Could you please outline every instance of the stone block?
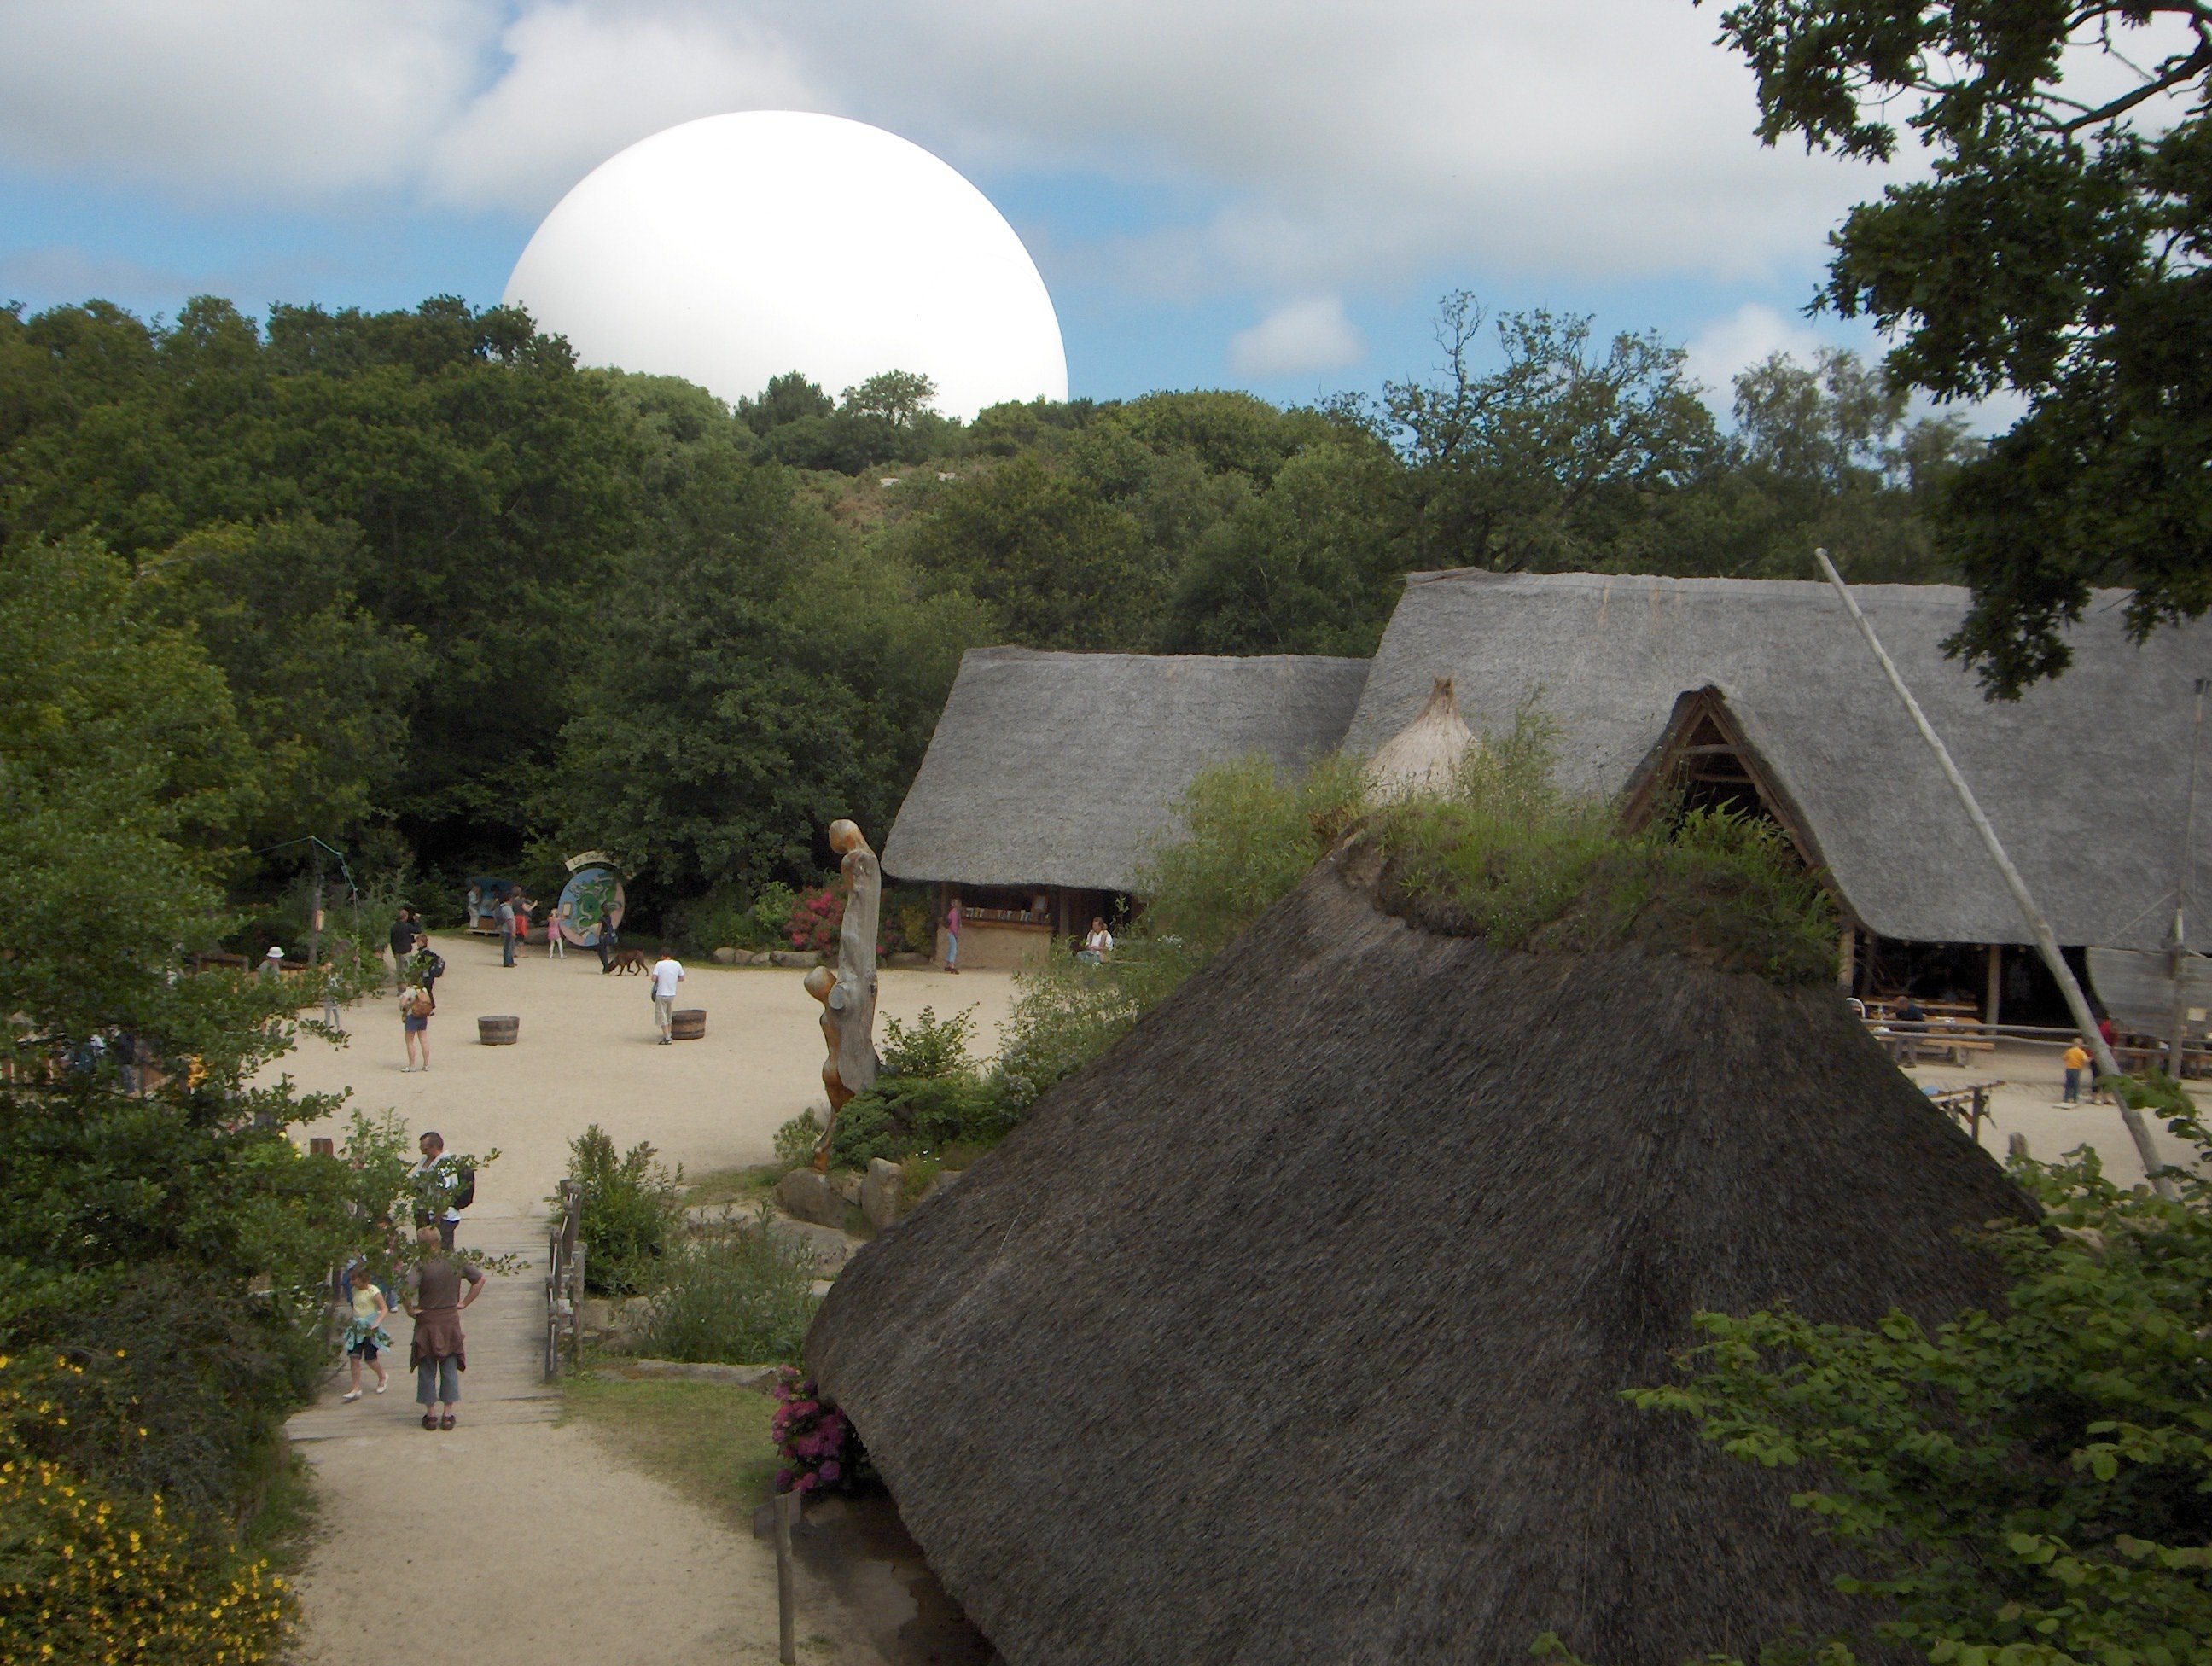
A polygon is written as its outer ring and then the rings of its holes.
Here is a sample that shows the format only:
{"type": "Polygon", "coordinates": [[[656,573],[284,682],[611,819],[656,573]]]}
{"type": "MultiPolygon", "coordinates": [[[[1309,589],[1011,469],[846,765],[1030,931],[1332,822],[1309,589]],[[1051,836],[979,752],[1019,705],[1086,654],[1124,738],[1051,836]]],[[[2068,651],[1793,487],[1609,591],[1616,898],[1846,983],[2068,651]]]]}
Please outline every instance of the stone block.
{"type": "Polygon", "coordinates": [[[714,948],[713,958],[717,964],[726,965],[735,965],[740,964],[741,951],[734,947],[725,946],[714,948]]]}
{"type": "Polygon", "coordinates": [[[857,1207],[862,1201],[863,1178],[860,1171],[846,1169],[832,1170],[828,1178],[831,1189],[843,1197],[848,1204],[857,1207]]]}
{"type": "Polygon", "coordinates": [[[844,1198],[831,1188],[825,1178],[810,1167],[798,1168],[785,1175],[776,1187],[777,1201],[786,1213],[796,1219],[833,1227],[842,1226],[848,1207],[844,1198]]]}
{"type": "Polygon", "coordinates": [[[903,1171],[900,1165],[879,1158],[871,1159],[862,1186],[860,1208],[870,1226],[879,1231],[889,1226],[897,1219],[902,1201],[903,1171]]]}
{"type": "Polygon", "coordinates": [[[773,1221],[769,1227],[771,1237],[780,1243],[807,1250],[818,1273],[827,1275],[837,1274],[860,1246],[862,1242],[834,1227],[795,1219],[773,1221]]]}

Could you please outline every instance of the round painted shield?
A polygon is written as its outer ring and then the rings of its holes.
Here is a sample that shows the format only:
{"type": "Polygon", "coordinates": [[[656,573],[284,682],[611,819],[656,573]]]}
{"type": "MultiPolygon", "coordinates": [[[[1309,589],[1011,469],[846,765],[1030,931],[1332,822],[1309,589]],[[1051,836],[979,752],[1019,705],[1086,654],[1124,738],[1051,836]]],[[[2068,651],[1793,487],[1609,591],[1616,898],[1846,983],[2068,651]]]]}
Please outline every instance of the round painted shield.
{"type": "Polygon", "coordinates": [[[597,866],[582,868],[573,874],[562,890],[555,910],[554,923],[568,942],[585,947],[597,946],[603,925],[618,930],[625,909],[624,887],[611,869],[597,866]]]}

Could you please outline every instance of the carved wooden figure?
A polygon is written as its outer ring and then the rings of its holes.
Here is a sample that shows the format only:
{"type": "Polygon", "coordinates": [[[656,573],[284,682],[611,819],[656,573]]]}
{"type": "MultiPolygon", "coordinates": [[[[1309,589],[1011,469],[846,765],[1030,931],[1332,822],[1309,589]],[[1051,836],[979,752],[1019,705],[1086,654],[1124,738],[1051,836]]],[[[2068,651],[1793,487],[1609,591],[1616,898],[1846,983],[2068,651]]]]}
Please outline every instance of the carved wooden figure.
{"type": "Polygon", "coordinates": [[[822,1074],[830,1111],[814,1156],[813,1168],[826,1173],[836,1118],[850,1098],[872,1084],[880,1067],[872,1036],[877,995],[876,947],[880,915],[881,879],[879,862],[854,822],[842,818],[830,824],[829,842],[840,857],[845,897],[836,970],[818,966],[807,973],[804,988],[823,1006],[821,1023],[829,1050],[822,1074]]]}

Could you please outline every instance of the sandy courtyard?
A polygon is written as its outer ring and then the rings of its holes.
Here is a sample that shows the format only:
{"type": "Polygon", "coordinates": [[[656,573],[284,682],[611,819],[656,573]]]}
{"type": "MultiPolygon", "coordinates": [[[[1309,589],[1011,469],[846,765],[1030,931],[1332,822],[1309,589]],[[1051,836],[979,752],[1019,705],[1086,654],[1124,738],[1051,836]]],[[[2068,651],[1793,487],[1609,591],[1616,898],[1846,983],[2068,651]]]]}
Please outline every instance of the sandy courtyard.
{"type": "MultiPolygon", "coordinates": [[[[532,945],[512,970],[501,968],[497,942],[447,933],[436,940],[448,964],[430,1027],[431,1070],[405,1074],[398,1001],[390,993],[346,1009],[350,1043],[343,1049],[308,1037],[278,1067],[306,1090],[352,1090],[351,1105],[374,1116],[388,1105],[416,1132],[435,1128],[456,1152],[501,1151],[501,1161],[481,1177],[475,1219],[533,1214],[566,1170],[568,1141],[597,1122],[623,1149],[645,1139],[693,1174],[769,1161],[775,1128],[806,1107],[823,1104],[819,1073],[824,1054],[817,1004],[804,991],[800,970],[687,964],[677,1006],[707,1012],[705,1038],[659,1047],[645,976],[601,974],[595,955],[572,948],[565,959],[548,961],[542,944],[532,945]],[[504,1013],[521,1018],[517,1045],[489,1048],[478,1043],[476,1018],[504,1013]]],[[[975,1006],[980,1052],[992,1052],[1014,995],[1012,974],[887,969],[879,974],[878,1042],[884,1018],[913,1019],[927,1006],[942,1017],[975,1006]]],[[[344,1116],[295,1129],[296,1138],[343,1134],[344,1116]]]]}

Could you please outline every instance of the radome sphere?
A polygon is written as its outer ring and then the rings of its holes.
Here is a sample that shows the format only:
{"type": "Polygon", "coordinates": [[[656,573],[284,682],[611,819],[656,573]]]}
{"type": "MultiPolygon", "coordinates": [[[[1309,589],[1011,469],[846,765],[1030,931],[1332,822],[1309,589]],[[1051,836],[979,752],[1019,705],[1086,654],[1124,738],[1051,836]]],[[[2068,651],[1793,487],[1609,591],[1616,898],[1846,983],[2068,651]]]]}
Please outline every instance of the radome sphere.
{"type": "Polygon", "coordinates": [[[688,378],[729,401],[758,394],[773,375],[799,369],[833,396],[886,369],[920,372],[933,380],[939,411],[967,419],[994,402],[1067,397],[1065,352],[1051,298],[1020,239],[985,197],[950,166],[910,142],[857,121],[802,112],[746,112],[692,120],[638,142],[594,169],[559,202],[533,234],[507,283],[505,301],[527,307],[543,330],[568,337],[582,363],[688,378]]]}

